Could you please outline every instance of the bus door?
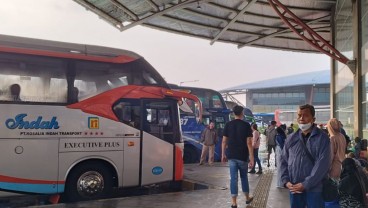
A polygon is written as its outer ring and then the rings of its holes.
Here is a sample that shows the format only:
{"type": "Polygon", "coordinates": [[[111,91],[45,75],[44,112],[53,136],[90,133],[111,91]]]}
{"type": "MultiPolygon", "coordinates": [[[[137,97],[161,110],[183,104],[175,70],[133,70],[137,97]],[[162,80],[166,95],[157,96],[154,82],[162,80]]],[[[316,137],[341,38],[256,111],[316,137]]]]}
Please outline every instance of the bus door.
{"type": "Polygon", "coordinates": [[[142,126],[143,132],[141,152],[142,152],[141,165],[141,185],[151,184],[157,182],[173,180],[175,171],[175,143],[179,143],[181,138],[178,116],[177,101],[169,99],[166,100],[162,99],[158,100],[154,99],[143,100],[143,117],[142,126]]]}
{"type": "Polygon", "coordinates": [[[140,184],[138,171],[140,167],[141,136],[141,127],[142,129],[141,120],[141,116],[142,112],[141,107],[141,101],[137,99],[120,99],[114,104],[113,109],[115,114],[120,122],[124,123],[123,131],[121,135],[124,140],[124,152],[122,160],[123,160],[123,187],[137,186],[140,184]]]}

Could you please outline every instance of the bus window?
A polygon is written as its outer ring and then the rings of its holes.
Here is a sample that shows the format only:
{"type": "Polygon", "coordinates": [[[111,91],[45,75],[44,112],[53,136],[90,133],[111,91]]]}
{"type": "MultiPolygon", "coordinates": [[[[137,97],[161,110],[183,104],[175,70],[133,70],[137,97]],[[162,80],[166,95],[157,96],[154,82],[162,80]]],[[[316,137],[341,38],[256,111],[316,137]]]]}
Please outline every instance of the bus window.
{"type": "Polygon", "coordinates": [[[143,77],[145,81],[149,84],[157,84],[157,82],[151,74],[145,71],[143,71],[143,77]]]}
{"type": "Polygon", "coordinates": [[[74,82],[74,86],[79,89],[78,100],[80,101],[90,97],[97,94],[97,90],[96,83],[94,82],[90,82],[83,80],[75,80],[74,82]]]}
{"type": "Polygon", "coordinates": [[[140,102],[136,100],[132,100],[124,99],[119,101],[114,105],[113,109],[115,114],[119,120],[120,121],[131,126],[135,128],[140,129],[141,125],[140,126],[141,121],[140,102]]]}
{"type": "Polygon", "coordinates": [[[53,95],[46,99],[48,102],[51,101],[57,102],[60,103],[65,103],[67,100],[67,80],[64,78],[51,78],[50,81],[49,95],[53,95]]]}
{"type": "Polygon", "coordinates": [[[171,126],[170,117],[170,111],[168,110],[159,110],[158,113],[159,125],[166,126],[171,126]]]}
{"type": "MultiPolygon", "coordinates": [[[[129,68],[124,65],[130,65],[133,67],[133,63],[127,64],[121,64],[101,63],[85,61],[75,61],[75,75],[72,75],[74,79],[74,87],[77,87],[79,90],[79,101],[83,100],[108,90],[119,87],[129,85],[159,85],[159,78],[155,77],[152,73],[143,68],[129,68]]],[[[137,63],[138,67],[143,67],[138,64],[137,63]]]]}
{"type": "Polygon", "coordinates": [[[179,136],[177,135],[181,133],[176,134],[176,130],[174,130],[173,125],[173,104],[177,105],[175,101],[171,102],[153,101],[155,102],[146,101],[149,102],[145,104],[146,115],[144,121],[143,130],[155,136],[168,142],[173,143],[174,141],[174,135],[179,136]]]}
{"type": "Polygon", "coordinates": [[[20,89],[19,96],[15,101],[29,102],[65,103],[67,93],[66,88],[67,84],[64,72],[65,70],[65,63],[59,59],[47,57],[39,57],[27,55],[11,54],[1,54],[0,57],[0,101],[14,101],[10,88],[10,86],[19,85],[20,89]]]}

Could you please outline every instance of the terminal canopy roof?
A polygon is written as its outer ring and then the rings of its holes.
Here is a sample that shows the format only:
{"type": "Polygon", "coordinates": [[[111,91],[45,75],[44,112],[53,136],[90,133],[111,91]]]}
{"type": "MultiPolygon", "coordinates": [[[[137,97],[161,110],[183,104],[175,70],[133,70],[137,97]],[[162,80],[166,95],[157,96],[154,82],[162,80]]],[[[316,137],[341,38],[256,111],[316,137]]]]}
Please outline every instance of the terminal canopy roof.
{"type": "MultiPolygon", "coordinates": [[[[286,50],[291,51],[314,52],[320,52],[304,41],[283,22],[275,11],[270,5],[269,0],[73,0],[87,9],[95,13],[112,25],[122,31],[138,25],[142,25],[147,27],[183,35],[206,39],[212,44],[219,42],[235,44],[239,48],[246,46],[286,50]]],[[[284,5],[301,20],[326,40],[330,42],[331,22],[331,11],[336,5],[336,0],[278,0],[284,5]]]]}

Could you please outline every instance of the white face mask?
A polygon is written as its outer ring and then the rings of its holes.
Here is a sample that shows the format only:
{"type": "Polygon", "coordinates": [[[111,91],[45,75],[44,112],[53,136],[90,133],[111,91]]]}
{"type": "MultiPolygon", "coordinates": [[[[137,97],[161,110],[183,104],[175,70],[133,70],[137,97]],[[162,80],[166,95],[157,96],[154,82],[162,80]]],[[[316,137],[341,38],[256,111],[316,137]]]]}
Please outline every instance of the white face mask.
{"type": "Polygon", "coordinates": [[[303,131],[305,131],[309,129],[310,127],[311,129],[312,123],[308,123],[306,124],[299,124],[299,128],[303,131]]]}

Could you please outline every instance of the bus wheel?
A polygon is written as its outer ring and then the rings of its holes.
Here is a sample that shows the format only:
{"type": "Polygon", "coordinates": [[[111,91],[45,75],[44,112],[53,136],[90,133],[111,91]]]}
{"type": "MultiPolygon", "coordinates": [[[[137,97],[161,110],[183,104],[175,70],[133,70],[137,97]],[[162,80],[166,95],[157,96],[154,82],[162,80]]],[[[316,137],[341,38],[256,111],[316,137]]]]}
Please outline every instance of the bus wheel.
{"type": "Polygon", "coordinates": [[[71,202],[76,201],[91,200],[103,198],[108,196],[111,194],[113,185],[112,174],[107,170],[110,170],[101,163],[97,162],[89,162],[81,165],[77,167],[72,171],[67,180],[65,190],[65,194],[66,200],[71,202]]]}
{"type": "Polygon", "coordinates": [[[184,158],[183,156],[184,163],[188,164],[189,163],[195,163],[197,162],[199,158],[197,157],[199,157],[197,152],[195,148],[191,146],[185,146],[184,149],[184,158]]]}

